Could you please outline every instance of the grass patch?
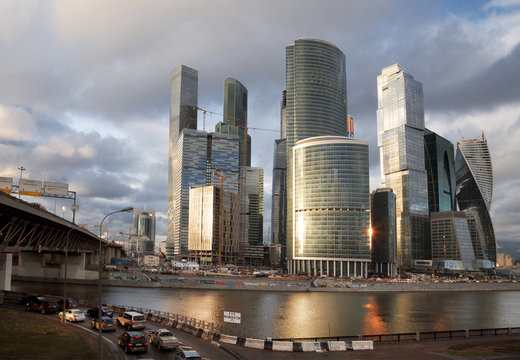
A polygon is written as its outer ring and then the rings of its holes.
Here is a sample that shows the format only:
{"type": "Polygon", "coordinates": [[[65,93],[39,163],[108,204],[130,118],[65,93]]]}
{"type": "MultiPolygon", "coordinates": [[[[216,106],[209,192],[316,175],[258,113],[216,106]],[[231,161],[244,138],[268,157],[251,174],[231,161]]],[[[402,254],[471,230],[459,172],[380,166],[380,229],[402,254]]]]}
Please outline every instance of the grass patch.
{"type": "Polygon", "coordinates": [[[93,359],[97,358],[96,342],[82,330],[68,324],[63,324],[51,318],[38,314],[9,309],[0,308],[0,341],[2,345],[0,349],[0,358],[12,360],[28,359],[57,360],[76,359],[81,360],[93,359]]]}
{"type": "Polygon", "coordinates": [[[483,356],[491,355],[514,354],[520,354],[520,342],[513,340],[508,340],[498,344],[480,345],[464,345],[464,344],[452,346],[445,352],[452,355],[466,356],[470,357],[472,356],[485,355],[483,356]]]}

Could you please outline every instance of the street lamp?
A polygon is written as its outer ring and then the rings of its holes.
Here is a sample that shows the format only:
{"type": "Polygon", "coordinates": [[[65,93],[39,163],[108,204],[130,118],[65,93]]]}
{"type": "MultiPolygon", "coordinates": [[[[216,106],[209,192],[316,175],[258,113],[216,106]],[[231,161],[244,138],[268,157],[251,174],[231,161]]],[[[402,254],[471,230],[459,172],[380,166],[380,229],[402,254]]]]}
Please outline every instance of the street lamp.
{"type": "Polygon", "coordinates": [[[99,242],[98,257],[98,314],[98,351],[99,359],[102,360],[102,328],[101,323],[102,325],[101,317],[102,319],[102,286],[101,282],[102,266],[102,253],[101,255],[102,245],[101,237],[102,235],[102,225],[104,221],[107,217],[116,213],[125,212],[129,212],[133,211],[133,207],[125,207],[117,211],[112,212],[106,215],[102,220],[100,226],[99,242]]]}

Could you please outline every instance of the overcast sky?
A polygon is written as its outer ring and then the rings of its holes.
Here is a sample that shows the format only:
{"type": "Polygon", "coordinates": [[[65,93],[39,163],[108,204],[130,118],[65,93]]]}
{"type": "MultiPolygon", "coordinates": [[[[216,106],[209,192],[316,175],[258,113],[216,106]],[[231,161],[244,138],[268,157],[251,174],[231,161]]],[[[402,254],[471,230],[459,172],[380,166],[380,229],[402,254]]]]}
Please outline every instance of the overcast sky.
{"type": "MultiPolygon", "coordinates": [[[[492,217],[498,242],[520,239],[520,0],[468,1],[373,0],[369,1],[323,0],[136,1],[108,0],[60,1],[0,0],[0,176],[14,177],[17,185],[21,166],[25,167],[24,178],[69,183],[69,189],[77,192],[80,208],[75,222],[96,226],[107,213],[126,206],[157,211],[157,240],[166,240],[166,231],[170,71],[182,63],[199,71],[199,106],[222,114],[224,78],[235,77],[248,88],[249,102],[248,126],[279,130],[281,92],[285,89],[285,47],[301,37],[318,37],[336,44],[347,56],[348,113],[354,116],[356,137],[370,142],[371,190],[379,186],[379,160],[376,137],[376,78],[382,68],[397,63],[423,84],[426,126],[452,142],[479,137],[484,130],[490,148],[494,174],[492,217]]],[[[249,130],[252,140],[252,165],[265,168],[264,239],[268,240],[271,212],[272,153],[277,133],[249,130]]],[[[129,232],[132,214],[119,214],[111,217],[108,222],[111,239],[118,239],[118,231],[129,232]]],[[[56,214],[71,219],[70,202],[57,200],[56,214]]],[[[55,200],[21,196],[26,201],[43,203],[49,211],[54,212],[55,200]]],[[[205,130],[212,130],[221,117],[207,114],[205,130]]],[[[202,129],[202,117],[199,113],[198,129],[202,129]]]]}

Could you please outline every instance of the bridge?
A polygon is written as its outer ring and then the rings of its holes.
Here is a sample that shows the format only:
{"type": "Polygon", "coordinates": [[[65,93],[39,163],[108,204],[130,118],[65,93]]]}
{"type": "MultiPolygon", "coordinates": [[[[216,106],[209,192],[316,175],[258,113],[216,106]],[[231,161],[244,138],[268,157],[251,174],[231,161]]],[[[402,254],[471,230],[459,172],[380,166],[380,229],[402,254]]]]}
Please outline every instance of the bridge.
{"type": "Polygon", "coordinates": [[[12,275],[39,278],[45,277],[49,278],[64,279],[66,273],[68,278],[81,279],[98,279],[98,256],[99,242],[102,241],[102,263],[109,263],[111,258],[118,258],[123,256],[123,250],[121,246],[112,242],[107,242],[89,231],[47,211],[37,204],[32,204],[16,198],[10,195],[0,192],[0,290],[10,290],[12,275]]]}

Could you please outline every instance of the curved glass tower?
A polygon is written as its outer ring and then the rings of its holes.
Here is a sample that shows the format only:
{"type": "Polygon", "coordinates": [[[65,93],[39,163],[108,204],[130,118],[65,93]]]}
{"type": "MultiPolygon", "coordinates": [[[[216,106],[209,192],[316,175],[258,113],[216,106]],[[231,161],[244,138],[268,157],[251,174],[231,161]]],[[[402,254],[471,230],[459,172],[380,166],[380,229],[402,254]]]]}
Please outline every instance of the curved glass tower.
{"type": "Polygon", "coordinates": [[[289,273],[304,273],[311,276],[324,275],[347,277],[352,276],[366,276],[367,265],[370,260],[369,227],[370,220],[369,209],[369,169],[368,142],[339,136],[323,136],[305,139],[299,142],[292,148],[293,159],[292,166],[292,212],[291,236],[288,240],[288,250],[292,255],[289,261],[289,273]]]}
{"type": "Polygon", "coordinates": [[[460,210],[466,211],[478,215],[485,239],[485,243],[489,260],[496,263],[496,243],[494,231],[491,219],[489,213],[491,206],[493,186],[493,177],[491,159],[487,142],[483,133],[481,138],[458,142],[455,164],[456,178],[456,197],[460,210]]]}

